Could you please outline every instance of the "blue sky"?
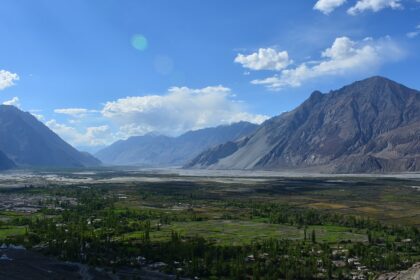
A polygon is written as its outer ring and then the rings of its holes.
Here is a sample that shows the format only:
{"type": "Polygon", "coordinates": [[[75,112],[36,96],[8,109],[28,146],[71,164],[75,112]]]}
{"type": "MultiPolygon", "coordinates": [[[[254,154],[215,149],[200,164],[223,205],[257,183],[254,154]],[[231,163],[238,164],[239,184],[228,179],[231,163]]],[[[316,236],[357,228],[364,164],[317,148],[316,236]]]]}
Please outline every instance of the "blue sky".
{"type": "Polygon", "coordinates": [[[190,129],[195,129],[243,120],[258,122],[296,107],[315,90],[327,92],[359,79],[374,75],[383,75],[411,87],[420,89],[419,69],[420,57],[420,0],[322,0],[318,1],[184,0],[88,0],[2,0],[0,7],[0,102],[19,106],[23,110],[31,112],[66,140],[77,147],[92,151],[121,138],[153,132],[176,135],[190,129]]]}

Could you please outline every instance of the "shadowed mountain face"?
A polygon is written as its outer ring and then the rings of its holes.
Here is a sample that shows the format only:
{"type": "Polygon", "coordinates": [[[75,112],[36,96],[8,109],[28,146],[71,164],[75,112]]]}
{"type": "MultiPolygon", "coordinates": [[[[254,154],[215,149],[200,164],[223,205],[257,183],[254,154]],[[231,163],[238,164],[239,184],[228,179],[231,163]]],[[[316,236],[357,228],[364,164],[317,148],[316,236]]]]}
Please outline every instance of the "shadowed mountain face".
{"type": "Polygon", "coordinates": [[[186,167],[191,168],[236,169],[265,169],[269,170],[290,169],[302,169],[327,172],[351,173],[362,172],[396,172],[420,170],[420,92],[381,77],[374,77],[352,84],[326,94],[315,92],[302,104],[294,110],[273,118],[263,123],[255,133],[240,141],[226,143],[201,154],[190,162],[186,167]]]}
{"type": "Polygon", "coordinates": [[[0,151],[0,170],[4,170],[13,168],[15,165],[4,153],[0,151]]]}
{"type": "Polygon", "coordinates": [[[131,137],[129,139],[116,142],[108,147],[98,152],[95,156],[105,163],[109,164],[118,165],[164,166],[172,166],[183,165],[203,151],[211,147],[218,145],[227,141],[236,140],[242,137],[247,136],[254,132],[258,126],[247,122],[241,122],[230,125],[221,126],[193,131],[188,132],[178,137],[170,137],[158,135],[150,135],[131,137]]]}
{"type": "Polygon", "coordinates": [[[95,166],[100,164],[99,160],[88,154],[80,152],[68,144],[42,123],[29,113],[21,111],[14,106],[0,105],[0,150],[11,160],[18,166],[29,167],[76,167],[95,166]]]}

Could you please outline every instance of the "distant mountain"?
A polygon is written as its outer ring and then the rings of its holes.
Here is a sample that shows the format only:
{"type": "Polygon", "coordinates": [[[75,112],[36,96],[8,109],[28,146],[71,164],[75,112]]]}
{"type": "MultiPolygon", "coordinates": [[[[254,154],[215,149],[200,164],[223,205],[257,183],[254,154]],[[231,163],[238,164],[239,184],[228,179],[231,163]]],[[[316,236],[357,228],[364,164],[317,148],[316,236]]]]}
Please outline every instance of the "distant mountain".
{"type": "Polygon", "coordinates": [[[236,140],[249,135],[255,131],[258,126],[247,122],[241,122],[230,125],[227,125],[193,131],[188,132],[178,137],[171,137],[159,135],[150,135],[130,137],[129,139],[118,141],[95,154],[104,163],[115,165],[123,165],[158,166],[178,166],[183,165],[203,151],[209,148],[231,140],[236,140]]]}
{"type": "Polygon", "coordinates": [[[15,165],[4,153],[0,151],[0,170],[4,170],[14,168],[15,166],[15,165]]]}
{"type": "Polygon", "coordinates": [[[11,160],[18,166],[27,167],[82,167],[99,165],[101,162],[89,154],[80,152],[68,144],[41,122],[29,113],[24,112],[13,106],[4,105],[0,105],[0,150],[11,160]]]}
{"type": "Polygon", "coordinates": [[[260,126],[258,130],[247,138],[238,141],[228,142],[206,151],[199,155],[188,164],[187,168],[284,170],[291,169],[302,169],[326,172],[343,173],[420,171],[420,92],[382,77],[373,77],[352,84],[326,94],[316,91],[302,104],[294,110],[268,120],[260,126]]]}

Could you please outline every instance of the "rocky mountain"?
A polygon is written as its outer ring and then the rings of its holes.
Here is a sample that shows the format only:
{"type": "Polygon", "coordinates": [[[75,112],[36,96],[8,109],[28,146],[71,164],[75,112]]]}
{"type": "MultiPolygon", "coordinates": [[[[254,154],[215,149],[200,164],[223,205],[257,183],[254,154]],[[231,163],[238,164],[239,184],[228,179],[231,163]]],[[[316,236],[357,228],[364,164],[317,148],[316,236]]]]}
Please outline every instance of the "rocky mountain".
{"type": "Polygon", "coordinates": [[[101,162],[89,154],[80,152],[67,143],[63,140],[46,126],[29,113],[24,112],[13,106],[4,105],[0,105],[0,150],[11,160],[18,166],[25,167],[82,167],[99,165],[101,162]]]}
{"type": "Polygon", "coordinates": [[[291,169],[301,169],[325,172],[342,173],[420,171],[420,92],[382,77],[372,77],[352,84],[326,94],[316,91],[302,104],[294,110],[268,120],[260,126],[256,132],[244,139],[225,143],[202,153],[185,166],[189,168],[286,170],[291,169]]]}
{"type": "Polygon", "coordinates": [[[216,127],[190,131],[178,137],[171,137],[151,134],[143,136],[130,137],[129,139],[118,141],[95,154],[100,160],[107,164],[116,165],[128,165],[151,166],[182,166],[203,151],[209,148],[231,140],[235,140],[249,135],[255,131],[258,126],[254,124],[246,122],[240,122],[230,125],[225,125],[216,127]]]}
{"type": "Polygon", "coordinates": [[[14,168],[15,166],[15,165],[4,153],[0,151],[0,170],[4,170],[14,168]]]}

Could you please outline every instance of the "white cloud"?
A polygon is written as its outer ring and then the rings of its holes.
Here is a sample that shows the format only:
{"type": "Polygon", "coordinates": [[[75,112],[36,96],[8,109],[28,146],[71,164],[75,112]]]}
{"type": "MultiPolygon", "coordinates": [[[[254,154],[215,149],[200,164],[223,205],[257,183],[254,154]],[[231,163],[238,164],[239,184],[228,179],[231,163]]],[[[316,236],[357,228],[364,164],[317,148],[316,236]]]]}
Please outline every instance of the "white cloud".
{"type": "Polygon", "coordinates": [[[4,90],[6,88],[14,85],[14,82],[19,80],[19,76],[15,73],[12,73],[8,71],[4,70],[0,70],[0,90],[4,90]]]}
{"type": "Polygon", "coordinates": [[[68,115],[77,115],[84,114],[88,112],[88,110],[83,108],[65,108],[61,109],[55,109],[54,112],[56,113],[68,115]]]}
{"type": "Polygon", "coordinates": [[[44,121],[45,119],[45,117],[41,114],[39,114],[31,112],[32,115],[36,117],[39,121],[44,121]]]}
{"type": "Polygon", "coordinates": [[[47,126],[61,137],[72,145],[75,146],[101,146],[105,145],[110,144],[111,139],[112,135],[109,130],[109,127],[106,125],[90,127],[85,128],[83,132],[75,128],[65,124],[57,122],[57,121],[53,119],[46,122],[47,126]]]}
{"type": "Polygon", "coordinates": [[[333,45],[322,52],[320,60],[316,62],[310,61],[303,63],[294,68],[281,70],[279,74],[265,79],[252,81],[253,84],[259,84],[264,85],[273,90],[279,90],[285,87],[298,87],[305,81],[320,77],[328,76],[341,75],[364,72],[367,73],[376,69],[382,64],[389,61],[400,59],[403,55],[403,51],[399,48],[397,44],[388,37],[377,40],[370,38],[366,38],[361,41],[353,41],[347,37],[340,37],[335,39],[333,45]]]}
{"type": "Polygon", "coordinates": [[[43,110],[37,109],[32,109],[28,111],[30,112],[29,113],[38,119],[39,121],[43,122],[45,119],[44,115],[40,113],[44,111],[43,110]]]}
{"type": "Polygon", "coordinates": [[[354,6],[348,9],[348,14],[352,15],[356,15],[365,11],[372,10],[370,11],[377,12],[385,8],[398,9],[402,9],[403,5],[401,4],[401,0],[359,0],[354,6]]]}
{"type": "Polygon", "coordinates": [[[316,10],[318,10],[325,14],[328,14],[335,10],[337,8],[344,4],[347,1],[345,0],[318,0],[314,7],[312,7],[316,10]]]}
{"type": "Polygon", "coordinates": [[[268,116],[250,114],[246,112],[243,103],[232,100],[231,89],[221,86],[217,86],[198,89],[193,89],[186,87],[171,87],[165,95],[157,95],[137,96],[122,98],[115,101],[107,102],[102,109],[102,115],[116,124],[120,129],[118,133],[119,138],[123,138],[134,135],[140,135],[152,132],[156,132],[169,135],[176,135],[187,131],[224,124],[228,124],[240,121],[248,121],[256,123],[260,123],[265,120],[268,116]]]}
{"type": "Polygon", "coordinates": [[[413,38],[417,37],[420,33],[420,31],[411,31],[413,32],[409,32],[405,35],[409,38],[413,38]]]}
{"type": "Polygon", "coordinates": [[[411,39],[417,37],[419,34],[420,36],[420,25],[417,25],[416,28],[416,30],[411,32],[408,32],[406,35],[407,37],[411,39]]]}
{"type": "Polygon", "coordinates": [[[53,113],[62,114],[69,116],[80,119],[85,117],[90,113],[97,113],[99,112],[95,110],[91,110],[83,108],[62,108],[58,109],[55,109],[53,113]]]}
{"type": "Polygon", "coordinates": [[[280,70],[285,68],[293,62],[289,58],[287,51],[281,51],[279,52],[274,49],[270,48],[260,48],[258,51],[249,55],[238,54],[234,60],[234,62],[239,63],[244,67],[253,70],[280,70]]]}
{"type": "MultiPolygon", "coordinates": [[[[260,123],[267,119],[267,116],[247,113],[243,102],[236,101],[230,89],[222,86],[193,89],[186,87],[172,87],[166,93],[159,95],[136,96],[123,98],[105,103],[100,111],[82,108],[62,108],[53,110],[57,114],[62,114],[63,120],[50,119],[45,122],[48,127],[73,146],[85,149],[95,149],[101,146],[108,145],[118,140],[127,138],[136,135],[142,135],[151,132],[167,135],[177,135],[190,130],[243,121],[248,121],[256,123],[260,123]]],[[[44,116],[34,114],[41,121],[45,120],[44,116]]],[[[38,112],[32,109],[32,113],[38,112]]]]}
{"type": "Polygon", "coordinates": [[[21,104],[20,105],[20,101],[18,97],[14,97],[11,99],[3,102],[4,105],[11,105],[19,108],[21,104]]]}

